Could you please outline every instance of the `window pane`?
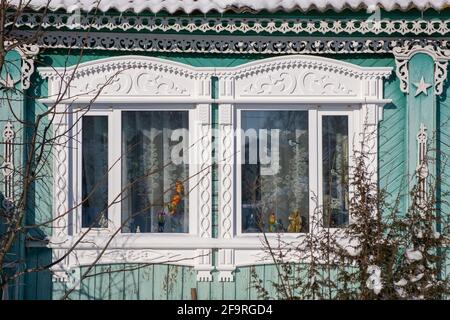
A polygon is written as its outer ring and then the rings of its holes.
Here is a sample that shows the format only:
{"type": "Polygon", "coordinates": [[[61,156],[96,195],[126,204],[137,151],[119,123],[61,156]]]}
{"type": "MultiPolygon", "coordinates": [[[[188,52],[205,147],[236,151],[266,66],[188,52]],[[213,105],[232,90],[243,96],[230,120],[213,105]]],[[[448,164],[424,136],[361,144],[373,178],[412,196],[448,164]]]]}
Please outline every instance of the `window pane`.
{"type": "Polygon", "coordinates": [[[309,231],[308,163],[308,111],[241,111],[242,130],[242,148],[244,152],[241,159],[242,181],[242,232],[246,233],[259,232],[305,232],[309,231]]]}
{"type": "Polygon", "coordinates": [[[349,205],[348,186],[348,156],[349,152],[348,133],[348,116],[322,116],[322,144],[323,178],[324,227],[338,227],[348,224],[348,209],[349,205]]]}
{"type": "Polygon", "coordinates": [[[82,227],[91,227],[95,228],[102,227],[107,227],[108,188],[108,116],[84,116],[82,119],[82,195],[83,199],[82,210],[82,227]]]}
{"type": "Polygon", "coordinates": [[[123,227],[122,232],[163,232],[184,233],[188,232],[188,199],[187,195],[188,177],[188,163],[184,157],[188,151],[188,111],[128,111],[122,113],[122,191],[122,215],[123,227]]]}

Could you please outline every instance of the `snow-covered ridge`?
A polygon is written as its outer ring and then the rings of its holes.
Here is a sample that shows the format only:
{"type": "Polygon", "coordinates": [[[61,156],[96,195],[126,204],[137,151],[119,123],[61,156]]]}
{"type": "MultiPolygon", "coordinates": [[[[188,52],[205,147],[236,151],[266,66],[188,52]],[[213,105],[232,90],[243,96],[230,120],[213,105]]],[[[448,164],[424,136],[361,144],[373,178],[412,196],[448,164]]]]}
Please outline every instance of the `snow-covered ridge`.
{"type": "Polygon", "coordinates": [[[349,8],[353,10],[362,9],[372,11],[378,6],[389,11],[398,9],[405,11],[414,8],[421,10],[432,8],[437,10],[441,10],[450,6],[450,0],[25,0],[10,0],[10,4],[17,5],[27,3],[29,7],[36,10],[48,7],[52,10],[64,9],[69,12],[78,10],[89,11],[93,11],[97,10],[103,12],[113,9],[117,10],[121,12],[130,11],[137,13],[144,11],[149,11],[154,13],[165,11],[172,13],[179,11],[190,13],[197,11],[204,13],[214,11],[218,12],[233,11],[239,11],[245,9],[256,11],[266,10],[271,12],[278,11],[291,11],[296,10],[307,11],[316,9],[322,11],[330,9],[337,11],[349,8]]]}

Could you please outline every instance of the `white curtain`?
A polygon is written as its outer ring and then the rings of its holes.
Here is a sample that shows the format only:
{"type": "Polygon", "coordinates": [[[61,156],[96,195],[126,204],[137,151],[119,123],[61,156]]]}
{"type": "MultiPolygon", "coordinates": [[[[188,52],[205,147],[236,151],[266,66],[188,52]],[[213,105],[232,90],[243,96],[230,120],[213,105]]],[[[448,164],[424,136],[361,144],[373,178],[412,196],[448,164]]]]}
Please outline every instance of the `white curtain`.
{"type": "Polygon", "coordinates": [[[345,225],[348,221],[348,152],[348,120],[347,116],[324,116],[322,123],[322,147],[323,169],[323,200],[324,226],[335,227],[345,225]]]}
{"type": "Polygon", "coordinates": [[[188,232],[188,211],[187,194],[184,195],[171,215],[168,205],[176,193],[175,186],[177,181],[183,182],[186,187],[188,183],[188,165],[184,163],[176,165],[171,160],[171,148],[179,141],[171,141],[172,131],[176,129],[187,128],[188,120],[188,113],[184,111],[127,111],[122,113],[122,188],[126,188],[122,198],[122,219],[124,223],[124,232],[188,232]]]}
{"type": "MultiPolygon", "coordinates": [[[[304,111],[243,111],[242,116],[243,130],[254,129],[260,133],[259,129],[265,129],[271,132],[278,129],[278,141],[268,139],[267,157],[271,156],[271,164],[267,165],[246,163],[242,165],[242,192],[243,232],[258,232],[257,227],[262,228],[267,232],[287,232],[290,223],[289,216],[297,211],[302,217],[301,231],[305,233],[308,229],[309,204],[308,197],[308,113],[304,111]],[[271,170],[261,170],[265,167],[271,167],[271,170]],[[279,148],[278,152],[273,152],[273,148],[279,148]],[[271,144],[277,141],[277,146],[271,144]],[[278,159],[273,158],[278,153],[278,159]]],[[[248,143],[246,149],[247,161],[250,152],[248,143]]],[[[261,148],[257,148],[258,155],[261,148]]],[[[257,140],[261,140],[260,134],[257,140]]]]}

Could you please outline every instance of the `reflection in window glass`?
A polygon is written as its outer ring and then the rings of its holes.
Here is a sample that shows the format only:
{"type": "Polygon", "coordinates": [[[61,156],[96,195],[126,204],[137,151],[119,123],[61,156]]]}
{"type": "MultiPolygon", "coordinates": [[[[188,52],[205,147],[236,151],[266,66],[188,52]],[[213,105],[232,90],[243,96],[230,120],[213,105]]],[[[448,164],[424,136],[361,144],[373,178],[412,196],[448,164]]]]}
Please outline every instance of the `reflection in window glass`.
{"type": "Polygon", "coordinates": [[[242,233],[267,232],[289,232],[294,233],[305,232],[309,231],[308,162],[308,111],[241,111],[242,131],[242,150],[243,150],[241,167],[242,177],[242,233]]]}
{"type": "Polygon", "coordinates": [[[122,210],[123,232],[141,233],[150,232],[184,233],[188,232],[188,200],[187,193],[188,167],[187,161],[173,158],[171,154],[175,147],[180,151],[173,152],[183,159],[183,152],[188,152],[188,138],[187,134],[188,122],[188,111],[127,111],[122,113],[122,187],[124,191],[122,197],[122,210]]]}
{"type": "Polygon", "coordinates": [[[82,197],[83,201],[82,206],[82,227],[86,228],[90,227],[94,228],[103,227],[107,227],[108,188],[108,116],[84,116],[82,119],[82,197]]]}
{"type": "Polygon", "coordinates": [[[323,204],[324,208],[323,213],[324,227],[339,227],[348,224],[348,210],[349,206],[348,183],[348,156],[349,152],[348,131],[348,116],[322,116],[322,149],[323,171],[323,204]]]}

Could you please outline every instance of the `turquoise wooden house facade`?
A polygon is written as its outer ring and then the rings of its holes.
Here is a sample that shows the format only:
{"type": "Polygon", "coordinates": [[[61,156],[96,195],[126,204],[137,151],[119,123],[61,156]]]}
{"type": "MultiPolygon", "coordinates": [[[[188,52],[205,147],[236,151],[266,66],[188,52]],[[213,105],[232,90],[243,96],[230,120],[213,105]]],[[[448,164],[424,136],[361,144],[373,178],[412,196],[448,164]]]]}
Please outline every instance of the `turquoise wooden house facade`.
{"type": "MultiPolygon", "coordinates": [[[[2,86],[7,87],[9,81],[27,92],[15,102],[18,116],[30,120],[52,107],[56,112],[49,122],[55,135],[62,134],[54,146],[44,176],[32,189],[26,224],[33,225],[15,249],[28,268],[59,261],[48,270],[26,274],[8,287],[8,299],[61,299],[71,287],[70,299],[191,299],[193,287],[199,299],[257,299],[257,291],[251,284],[251,272],[256,272],[274,299],[277,295],[271,283],[278,280],[276,270],[264,253],[255,220],[258,210],[263,209],[262,219],[271,242],[280,231],[285,239],[294,241],[298,235],[309,231],[316,204],[311,195],[316,193],[319,203],[330,200],[336,209],[329,212],[329,228],[348,224],[348,191],[339,188],[341,178],[332,176],[337,167],[349,165],[352,142],[368,125],[377,135],[369,142],[374,173],[380,187],[395,195],[408,190],[408,176],[414,175],[421,160],[419,135],[437,136],[432,145],[444,155],[450,147],[450,106],[447,73],[449,59],[450,2],[409,0],[381,1],[362,0],[252,1],[243,0],[105,1],[49,1],[36,0],[13,21],[14,9],[5,25],[13,26],[15,39],[30,39],[39,31],[34,40],[7,54],[7,62],[16,66],[15,73],[2,73],[2,86]],[[94,275],[78,281],[87,270],[94,275]],[[252,155],[252,140],[257,151],[252,155]]],[[[4,132],[3,141],[25,139],[27,130],[2,107],[0,111],[4,132]]],[[[428,166],[429,175],[440,176],[439,193],[449,189],[447,168],[438,164],[428,166]]],[[[18,165],[25,160],[24,152],[15,151],[12,162],[18,165]]],[[[10,179],[6,172],[2,192],[6,199],[10,179]]],[[[409,199],[403,196],[400,203],[406,211],[409,199]]],[[[449,208],[442,203],[441,214],[447,217],[449,208]]],[[[7,147],[0,149],[7,160],[7,147]]]]}

